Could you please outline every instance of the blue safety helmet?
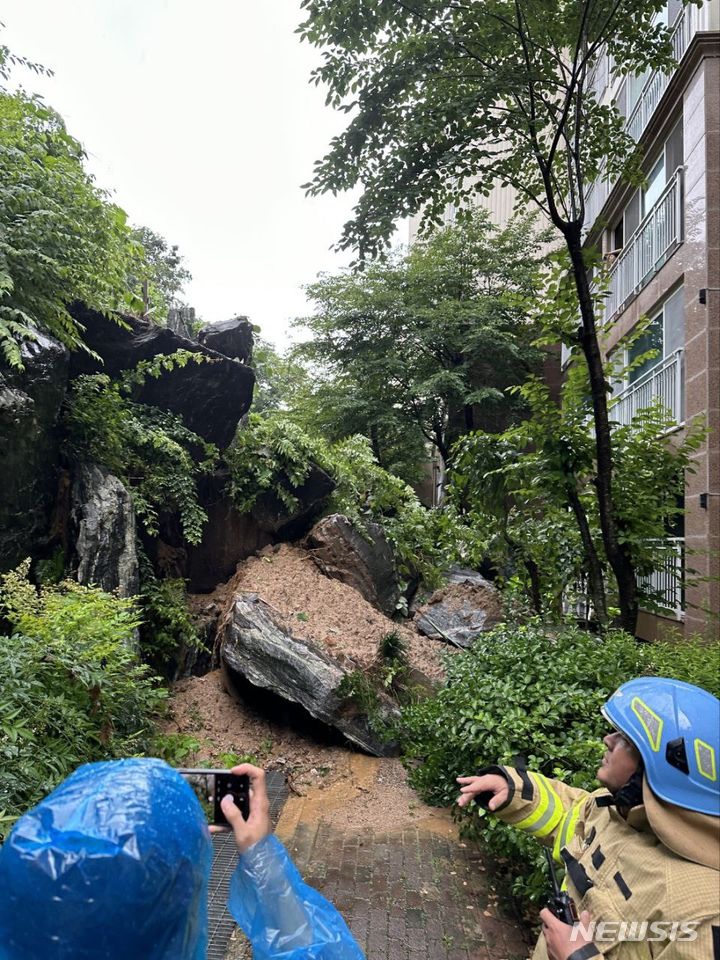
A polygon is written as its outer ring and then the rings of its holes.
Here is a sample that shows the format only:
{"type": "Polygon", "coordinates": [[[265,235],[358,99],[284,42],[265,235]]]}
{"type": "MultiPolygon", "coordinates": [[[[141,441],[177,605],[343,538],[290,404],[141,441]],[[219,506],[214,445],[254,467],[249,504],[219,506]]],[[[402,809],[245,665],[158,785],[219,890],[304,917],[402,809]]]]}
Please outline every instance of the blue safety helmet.
{"type": "Polygon", "coordinates": [[[212,852],[208,828],[198,799],[180,775],[159,759],[133,759],[83,765],[37,806],[19,820],[0,851],[0,960],[129,960],[205,960],[207,949],[207,895],[212,852]]]}
{"type": "Polygon", "coordinates": [[[628,737],[640,752],[649,786],[657,797],[681,808],[720,817],[720,701],[702,688],[680,681],[666,678],[642,677],[623,684],[610,698],[602,709],[603,716],[619,731],[628,737]]]}

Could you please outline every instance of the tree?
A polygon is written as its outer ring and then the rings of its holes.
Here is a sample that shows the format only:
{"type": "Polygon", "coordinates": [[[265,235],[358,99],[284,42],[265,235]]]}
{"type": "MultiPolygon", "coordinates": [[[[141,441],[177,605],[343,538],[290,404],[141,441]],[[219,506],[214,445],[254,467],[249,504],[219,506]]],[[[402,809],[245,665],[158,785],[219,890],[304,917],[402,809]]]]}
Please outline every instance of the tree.
{"type": "Polygon", "coordinates": [[[308,373],[304,366],[289,356],[279,353],[273,344],[260,335],[259,328],[255,328],[251,365],[255,373],[256,380],[253,398],[253,413],[266,414],[272,411],[293,409],[295,402],[295,398],[303,389],[308,373]]]}
{"type": "Polygon", "coordinates": [[[460,436],[475,428],[502,429],[520,414],[522,405],[505,392],[507,387],[521,382],[542,361],[542,353],[531,344],[537,332],[517,303],[532,290],[542,240],[531,219],[520,220],[499,231],[484,211],[476,211],[460,226],[450,226],[429,239],[418,242],[407,254],[398,253],[368,265],[365,270],[322,277],[306,289],[317,310],[314,315],[302,321],[315,336],[297,351],[329,374],[335,397],[330,409],[347,421],[354,418],[349,432],[361,431],[371,439],[378,461],[386,464],[385,449],[401,432],[435,446],[446,467],[450,465],[452,443],[460,436]]]}
{"type": "Polygon", "coordinates": [[[145,301],[144,312],[149,313],[155,322],[161,322],[167,319],[168,308],[182,304],[181,297],[184,285],[192,279],[177,245],[169,245],[165,238],[146,227],[135,227],[132,231],[132,238],[137,243],[138,258],[128,279],[128,288],[138,297],[145,301]]]}
{"type": "Polygon", "coordinates": [[[495,180],[512,185],[523,199],[539,207],[562,236],[581,326],[559,330],[565,343],[580,347],[588,370],[595,432],[595,487],[604,550],[617,583],[622,625],[634,631],[638,608],[637,580],[614,489],[614,460],[608,413],[606,380],[588,271],[594,259],[583,247],[586,189],[604,161],[607,175],[639,179],[639,157],[615,106],[598,103],[590,82],[593,62],[605,45],[618,73],[670,69],[674,61],[667,27],[655,22],[665,0],[489,0],[481,5],[448,0],[302,0],[308,17],[299,30],[305,39],[323,49],[324,63],[314,71],[315,82],[328,85],[328,104],[352,114],[347,129],[333,140],[328,155],[318,163],[309,193],[346,190],[361,182],[364,190],[340,241],[342,247],[356,247],[361,259],[382,251],[397,218],[422,211],[426,228],[438,223],[447,201],[466,206],[474,195],[486,194],[495,180]]]}
{"type": "Polygon", "coordinates": [[[16,368],[21,366],[20,342],[33,338],[36,329],[45,330],[71,348],[81,345],[81,330],[67,309],[71,301],[81,299],[108,313],[120,307],[131,308],[137,303],[127,290],[125,280],[134,249],[124,212],[107,199],[83,168],[83,148],[67,131],[61,117],[36,96],[9,92],[1,83],[8,79],[10,67],[19,64],[41,73],[43,69],[14,55],[5,47],[0,47],[0,345],[5,361],[16,368]]]}
{"type": "MultiPolygon", "coordinates": [[[[475,515],[495,532],[490,547],[496,564],[509,561],[515,575],[520,564],[527,572],[525,587],[538,614],[547,606],[560,615],[563,593],[573,593],[579,580],[585,581],[595,620],[602,628],[609,620],[605,585],[607,572],[594,489],[594,440],[587,427],[592,414],[586,366],[573,363],[562,386],[560,404],[540,377],[531,377],[518,389],[528,404],[531,415],[498,436],[479,432],[466,436],[457,446],[451,494],[461,513],[475,515]]],[[[675,570],[668,535],[681,511],[678,504],[686,473],[694,471],[694,455],[705,436],[704,429],[696,423],[671,445],[665,436],[675,423],[658,402],[637,414],[630,424],[618,425],[614,429],[615,483],[623,532],[633,566],[641,578],[637,588],[646,609],[662,611],[664,598],[653,591],[648,577],[658,569],[675,570]]],[[[625,371],[617,359],[609,372],[617,379],[655,356],[653,350],[640,352],[625,371]]],[[[647,324],[637,325],[625,342],[630,347],[641,342],[647,324]]]]}

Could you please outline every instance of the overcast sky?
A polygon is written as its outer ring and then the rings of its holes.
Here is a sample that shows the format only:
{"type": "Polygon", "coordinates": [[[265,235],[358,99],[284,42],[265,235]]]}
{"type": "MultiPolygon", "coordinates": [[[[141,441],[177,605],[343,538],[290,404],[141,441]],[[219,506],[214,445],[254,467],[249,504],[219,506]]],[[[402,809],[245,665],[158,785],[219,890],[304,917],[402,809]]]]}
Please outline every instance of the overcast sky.
{"type": "Polygon", "coordinates": [[[146,225],[179,246],[194,277],[186,293],[204,320],[218,321],[239,313],[249,315],[279,347],[286,345],[288,320],[307,311],[300,287],[320,271],[340,269],[350,257],[330,252],[351,209],[352,197],[306,199],[300,185],[311,178],[313,161],[322,157],[332,135],[341,129],[346,118],[324,106],[324,92],[307,82],[320,54],[293,33],[302,16],[297,0],[54,0],[2,0],[3,41],[14,51],[55,70],[50,79],[17,74],[27,88],[40,93],[65,117],[70,132],[85,144],[92,173],[137,224],[146,225]]]}

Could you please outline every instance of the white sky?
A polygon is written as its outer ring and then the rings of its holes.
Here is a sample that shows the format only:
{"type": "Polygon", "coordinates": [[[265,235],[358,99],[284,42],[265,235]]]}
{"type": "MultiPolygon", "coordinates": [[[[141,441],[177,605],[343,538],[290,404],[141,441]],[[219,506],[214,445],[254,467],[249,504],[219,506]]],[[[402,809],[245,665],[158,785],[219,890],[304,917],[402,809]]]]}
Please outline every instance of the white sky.
{"type": "Polygon", "coordinates": [[[324,105],[324,92],[307,81],[320,53],[293,33],[302,18],[298,0],[64,0],[2,0],[3,40],[13,51],[55,70],[54,78],[38,78],[24,71],[15,75],[27,89],[40,93],[64,116],[70,132],[85,144],[91,171],[135,223],[146,225],[179,246],[194,277],[186,292],[189,301],[207,322],[245,313],[281,348],[288,343],[288,319],[308,312],[300,286],[313,280],[318,271],[340,269],[351,256],[330,252],[352,207],[352,196],[306,199],[299,185],[311,179],[313,162],[323,156],[332,135],[341,130],[347,118],[324,105]]]}

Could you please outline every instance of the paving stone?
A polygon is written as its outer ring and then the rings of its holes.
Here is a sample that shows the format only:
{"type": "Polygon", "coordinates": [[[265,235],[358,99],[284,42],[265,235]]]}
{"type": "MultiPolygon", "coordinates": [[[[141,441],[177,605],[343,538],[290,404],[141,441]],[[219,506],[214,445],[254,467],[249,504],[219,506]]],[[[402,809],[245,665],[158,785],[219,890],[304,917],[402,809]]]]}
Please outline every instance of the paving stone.
{"type": "Polygon", "coordinates": [[[467,842],[462,845],[452,837],[412,828],[395,831],[356,832],[323,822],[318,825],[304,823],[301,815],[289,846],[304,877],[339,908],[369,960],[524,960],[532,952],[524,929],[514,919],[501,917],[493,907],[492,916],[486,917],[490,888],[481,848],[467,842]]]}

